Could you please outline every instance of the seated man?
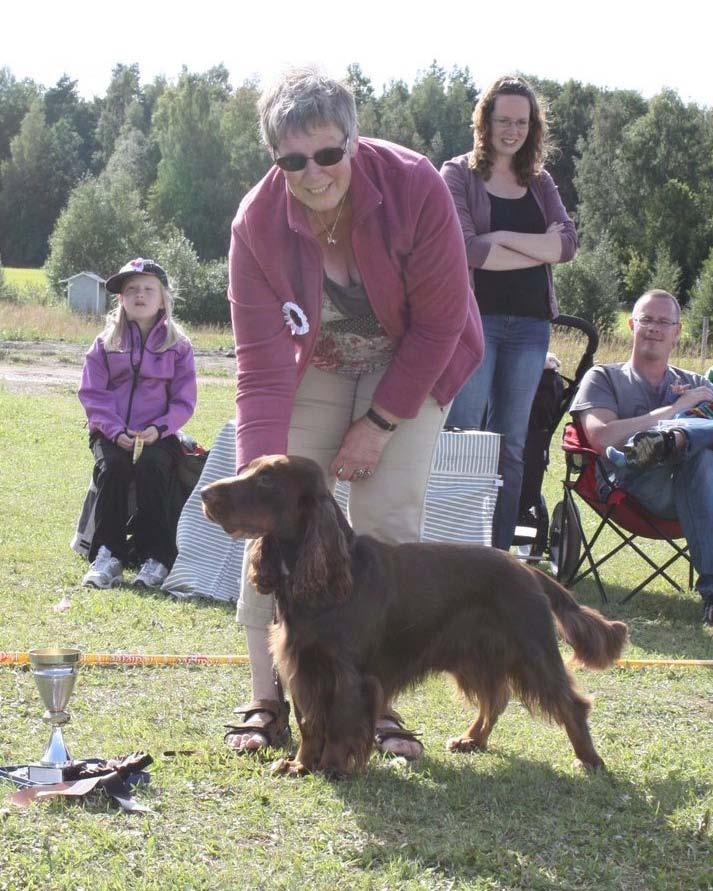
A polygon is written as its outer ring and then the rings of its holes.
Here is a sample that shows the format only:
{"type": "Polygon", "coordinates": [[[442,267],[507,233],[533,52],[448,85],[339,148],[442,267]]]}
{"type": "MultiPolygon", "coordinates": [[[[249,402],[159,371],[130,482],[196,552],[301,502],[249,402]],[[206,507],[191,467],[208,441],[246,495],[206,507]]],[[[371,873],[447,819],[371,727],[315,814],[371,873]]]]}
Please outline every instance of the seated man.
{"type": "Polygon", "coordinates": [[[703,600],[703,621],[713,626],[713,427],[711,421],[673,420],[677,416],[713,399],[713,387],[703,376],[670,366],[668,360],[681,332],[679,304],[674,296],[664,290],[652,290],[639,297],[628,323],[633,335],[632,351],[628,362],[594,366],[584,377],[569,410],[579,421],[591,446],[603,456],[610,454],[602,459],[611,478],[657,516],[678,520],[689,545],[692,562],[699,575],[696,587],[703,600]]]}

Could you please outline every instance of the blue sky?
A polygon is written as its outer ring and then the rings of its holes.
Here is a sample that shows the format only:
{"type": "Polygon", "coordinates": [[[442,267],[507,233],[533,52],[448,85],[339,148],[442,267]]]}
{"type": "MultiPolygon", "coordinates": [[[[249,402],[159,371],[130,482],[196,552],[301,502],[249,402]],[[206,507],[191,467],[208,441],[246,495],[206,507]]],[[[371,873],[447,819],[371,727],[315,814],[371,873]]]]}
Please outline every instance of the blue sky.
{"type": "Polygon", "coordinates": [[[222,61],[230,71],[234,85],[252,76],[266,82],[288,63],[319,62],[333,75],[342,76],[349,62],[359,62],[378,90],[393,77],[411,82],[434,58],[447,69],[455,65],[468,66],[479,87],[506,71],[517,70],[561,81],[571,78],[605,87],[637,89],[648,98],[665,86],[674,88],[686,100],[713,108],[713,81],[710,37],[713,32],[713,5],[708,0],[668,2],[633,0],[601,0],[596,4],[569,2],[480,2],[413,3],[367,0],[327,3],[314,0],[246,0],[228,3],[205,0],[182,8],[175,0],[121,0],[110,5],[87,0],[66,0],[61,4],[40,0],[34,3],[8,3],[0,24],[0,65],[7,65],[17,78],[28,76],[49,87],[65,72],[78,81],[80,92],[87,97],[104,95],[114,64],[138,62],[144,82],[161,73],[173,80],[183,65],[200,72],[222,61]]]}

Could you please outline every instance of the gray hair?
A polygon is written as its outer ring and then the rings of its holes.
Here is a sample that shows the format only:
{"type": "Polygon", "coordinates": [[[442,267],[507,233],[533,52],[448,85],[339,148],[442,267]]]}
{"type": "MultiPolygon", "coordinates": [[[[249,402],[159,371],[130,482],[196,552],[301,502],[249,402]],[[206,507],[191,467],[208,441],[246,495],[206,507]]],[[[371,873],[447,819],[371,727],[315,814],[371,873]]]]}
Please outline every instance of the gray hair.
{"type": "Polygon", "coordinates": [[[328,77],[316,66],[290,68],[271,86],[262,93],[258,103],[262,138],[268,148],[274,150],[287,133],[292,130],[305,132],[316,126],[335,124],[342,132],[346,140],[354,139],[357,129],[357,115],[354,97],[350,90],[341,83],[328,77]]]}
{"type": "Polygon", "coordinates": [[[680,321],[681,315],[681,310],[680,305],[676,297],[672,294],[662,289],[651,289],[640,296],[635,303],[632,309],[632,317],[634,317],[638,310],[640,303],[649,298],[666,299],[670,300],[674,305],[676,317],[676,321],[680,321]]]}

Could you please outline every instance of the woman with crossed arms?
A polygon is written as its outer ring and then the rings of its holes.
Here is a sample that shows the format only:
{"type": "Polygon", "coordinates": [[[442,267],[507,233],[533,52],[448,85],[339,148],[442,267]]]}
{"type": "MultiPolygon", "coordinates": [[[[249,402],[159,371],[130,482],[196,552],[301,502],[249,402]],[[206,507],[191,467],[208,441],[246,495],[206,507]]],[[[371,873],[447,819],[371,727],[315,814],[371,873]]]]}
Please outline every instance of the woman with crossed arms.
{"type": "Polygon", "coordinates": [[[501,462],[503,485],[496,507],[493,528],[493,545],[507,551],[511,546],[518,517],[523,471],[523,453],[532,403],[544,366],[549,343],[550,321],[558,315],[551,265],[573,259],[577,245],[576,230],[562,203],[556,185],[543,166],[547,154],[546,119],[533,90],[522,77],[506,76],[495,81],[482,95],[473,111],[474,150],[444,163],[441,173],[453,196],[460,221],[475,293],[482,319],[486,346],[484,361],[457,396],[448,417],[448,427],[485,429],[501,434],[501,462]]]}

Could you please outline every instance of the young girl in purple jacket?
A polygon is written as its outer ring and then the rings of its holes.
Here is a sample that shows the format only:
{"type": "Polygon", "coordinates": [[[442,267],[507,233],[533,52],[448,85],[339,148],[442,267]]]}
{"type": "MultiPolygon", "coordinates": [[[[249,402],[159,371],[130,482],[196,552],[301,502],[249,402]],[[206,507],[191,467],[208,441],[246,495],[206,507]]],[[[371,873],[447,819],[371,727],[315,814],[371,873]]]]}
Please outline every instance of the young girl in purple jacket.
{"type": "Polygon", "coordinates": [[[95,459],[94,480],[97,491],[95,506],[95,532],[89,555],[92,564],[83,581],[84,586],[108,588],[123,584],[123,568],[128,561],[127,533],[129,488],[133,481],[136,489],[136,512],[134,518],[133,541],[141,566],[133,584],[140,587],[160,586],[176,557],[175,534],[178,516],[170,490],[180,446],[176,433],[193,415],[196,399],[196,379],[193,353],[190,341],[172,316],[172,298],[165,270],[152,260],[133,259],[105,283],[108,291],[117,295],[117,306],[107,317],[106,326],[87,353],[78,395],[87,415],[91,449],[95,459]]]}

